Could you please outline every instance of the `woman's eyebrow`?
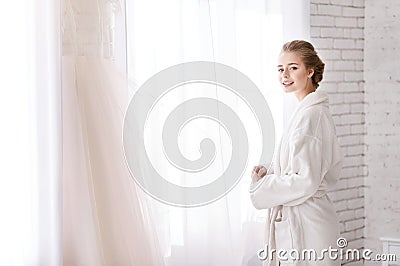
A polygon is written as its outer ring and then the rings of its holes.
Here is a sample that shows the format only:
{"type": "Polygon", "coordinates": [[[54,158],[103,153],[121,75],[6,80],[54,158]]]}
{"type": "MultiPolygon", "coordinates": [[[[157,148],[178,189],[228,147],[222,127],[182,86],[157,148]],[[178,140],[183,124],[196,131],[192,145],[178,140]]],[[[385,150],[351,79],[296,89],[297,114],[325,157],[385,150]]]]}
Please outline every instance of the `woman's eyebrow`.
{"type": "MultiPolygon", "coordinates": [[[[298,65],[300,64],[296,63],[292,62],[294,63],[288,63],[288,65],[298,65]]],[[[277,65],[277,67],[283,67],[283,65],[277,65]]]]}

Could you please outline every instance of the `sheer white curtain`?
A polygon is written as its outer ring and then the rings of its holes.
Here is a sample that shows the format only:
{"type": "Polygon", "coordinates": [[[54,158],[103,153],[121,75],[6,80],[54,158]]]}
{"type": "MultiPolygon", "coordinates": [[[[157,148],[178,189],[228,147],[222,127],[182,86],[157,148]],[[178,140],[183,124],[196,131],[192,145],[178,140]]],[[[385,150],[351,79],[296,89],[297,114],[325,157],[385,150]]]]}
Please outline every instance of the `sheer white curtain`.
{"type": "MultiPolygon", "coordinates": [[[[208,0],[185,1],[175,0],[168,1],[156,0],[143,1],[137,0],[126,0],[128,76],[131,83],[130,95],[134,95],[138,88],[155,73],[176,64],[193,61],[209,61],[222,63],[234,67],[249,77],[261,90],[269,105],[274,117],[276,134],[278,141],[284,127],[284,121],[291,113],[296,103],[283,96],[276,78],[276,62],[279,51],[283,42],[295,38],[308,39],[309,1],[284,1],[208,0]]],[[[260,265],[256,252],[263,247],[263,238],[265,213],[254,209],[251,205],[248,194],[249,177],[252,166],[258,164],[257,155],[260,149],[257,144],[258,139],[254,137],[250,144],[250,155],[245,174],[241,181],[231,192],[221,199],[208,205],[194,208],[183,208],[167,206],[147,196],[147,201],[153,208],[153,214],[157,219],[157,232],[161,243],[166,265],[260,265]]],[[[225,165],[229,159],[229,143],[224,145],[225,135],[216,129],[217,134],[212,134],[219,125],[199,122],[191,125],[195,129],[182,130],[179,140],[181,151],[190,158],[197,158],[200,140],[204,137],[199,131],[206,131],[214,142],[221,157],[225,159],[225,165]]],[[[154,156],[153,163],[163,177],[180,185],[187,185],[184,174],[180,175],[171,167],[161,166],[165,160],[159,157],[157,135],[154,131],[159,130],[163,122],[162,113],[171,110],[164,106],[159,109],[160,115],[151,116],[155,121],[148,123],[147,137],[152,140],[147,149],[149,157],[154,156]]],[[[181,86],[181,90],[167,100],[170,104],[177,105],[189,96],[200,95],[188,86],[181,86]]],[[[215,176],[224,168],[224,160],[215,160],[216,167],[210,175],[215,176]]],[[[237,99],[230,100],[231,106],[239,115],[244,113],[237,99]]],[[[219,100],[228,101],[229,95],[221,94],[212,95],[219,100]]],[[[244,115],[242,120],[251,119],[244,115]]],[[[249,132],[250,137],[257,132],[249,132]]]]}
{"type": "Polygon", "coordinates": [[[0,265],[60,265],[62,260],[61,245],[61,94],[60,71],[60,3],[56,0],[47,0],[27,1],[5,1],[0,11],[0,26],[2,37],[0,44],[0,92],[0,120],[1,124],[0,157],[0,265]]]}

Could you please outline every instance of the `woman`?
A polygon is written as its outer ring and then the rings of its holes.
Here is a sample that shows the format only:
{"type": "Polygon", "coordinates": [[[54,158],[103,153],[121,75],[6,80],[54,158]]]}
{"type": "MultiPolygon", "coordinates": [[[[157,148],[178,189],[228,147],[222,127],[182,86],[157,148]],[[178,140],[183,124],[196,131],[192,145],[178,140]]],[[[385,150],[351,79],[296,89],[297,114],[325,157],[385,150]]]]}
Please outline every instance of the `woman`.
{"type": "Polygon", "coordinates": [[[340,265],[339,260],[334,259],[335,253],[328,254],[324,249],[337,248],[336,241],[339,235],[339,226],[337,217],[334,207],[326,193],[335,184],[341,169],[341,159],[340,148],[337,141],[334,124],[328,108],[328,98],[326,93],[317,89],[323,76],[324,65],[311,44],[305,41],[296,40],[283,45],[279,58],[278,69],[280,82],[285,92],[293,92],[299,101],[299,105],[292,117],[288,127],[276,151],[272,165],[268,170],[263,166],[255,166],[252,175],[252,183],[250,189],[251,200],[257,209],[269,209],[266,227],[266,245],[262,257],[266,259],[263,265],[340,265]],[[282,249],[288,252],[272,253],[272,249],[278,250],[282,249]],[[316,258],[321,256],[325,252],[323,260],[316,258]],[[305,249],[316,250],[307,252],[305,249]]]}

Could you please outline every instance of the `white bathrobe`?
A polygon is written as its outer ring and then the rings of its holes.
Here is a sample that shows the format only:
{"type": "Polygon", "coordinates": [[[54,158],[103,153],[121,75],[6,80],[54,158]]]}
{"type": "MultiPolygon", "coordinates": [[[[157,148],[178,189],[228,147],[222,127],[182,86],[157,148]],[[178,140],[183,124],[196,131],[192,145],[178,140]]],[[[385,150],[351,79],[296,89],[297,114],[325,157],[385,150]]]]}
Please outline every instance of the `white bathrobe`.
{"type": "MultiPolygon", "coordinates": [[[[336,213],[333,205],[326,194],[328,190],[335,185],[341,169],[341,154],[335,133],[335,127],[328,106],[328,97],[325,92],[318,90],[307,95],[300,103],[293,115],[287,130],[283,136],[274,156],[273,165],[264,177],[257,182],[252,182],[250,189],[251,200],[257,209],[269,209],[266,226],[265,237],[265,242],[270,251],[273,247],[277,250],[283,249],[288,252],[292,249],[296,249],[300,253],[305,249],[314,249],[319,257],[322,249],[337,248],[336,241],[339,236],[339,225],[336,213]]],[[[325,260],[291,260],[297,253],[283,254],[287,261],[279,261],[283,265],[340,265],[340,260],[329,260],[329,254],[325,252],[325,260]]],[[[278,265],[278,260],[270,261],[270,257],[264,261],[264,265],[278,265]]]]}

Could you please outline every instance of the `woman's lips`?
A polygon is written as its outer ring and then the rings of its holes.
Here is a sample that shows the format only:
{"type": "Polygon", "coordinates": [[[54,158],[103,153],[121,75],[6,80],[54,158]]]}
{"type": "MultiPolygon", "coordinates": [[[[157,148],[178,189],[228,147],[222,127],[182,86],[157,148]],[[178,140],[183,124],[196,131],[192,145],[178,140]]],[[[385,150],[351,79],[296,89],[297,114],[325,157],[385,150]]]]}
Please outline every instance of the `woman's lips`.
{"type": "Polygon", "coordinates": [[[293,85],[294,82],[283,82],[282,84],[285,88],[290,86],[293,85]]]}

